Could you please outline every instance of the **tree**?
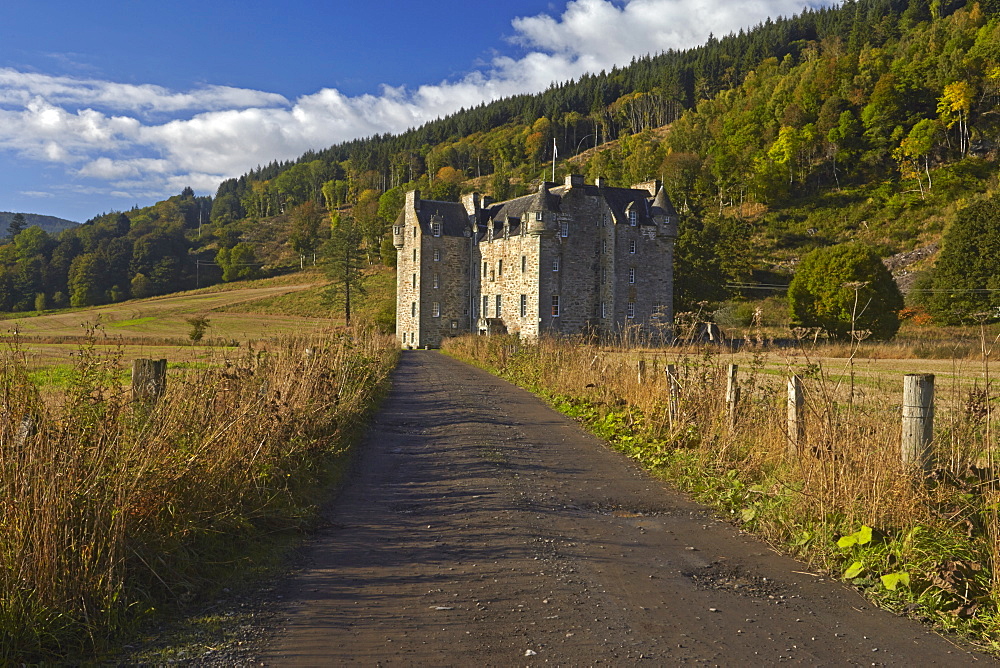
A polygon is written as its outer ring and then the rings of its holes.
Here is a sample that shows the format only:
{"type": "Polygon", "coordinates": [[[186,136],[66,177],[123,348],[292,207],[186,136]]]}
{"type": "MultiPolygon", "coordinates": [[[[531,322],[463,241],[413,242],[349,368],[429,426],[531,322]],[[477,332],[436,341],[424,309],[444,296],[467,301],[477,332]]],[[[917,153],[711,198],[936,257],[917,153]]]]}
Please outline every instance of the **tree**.
{"type": "Polygon", "coordinates": [[[933,290],[925,301],[936,320],[946,324],[960,324],[970,322],[984,314],[995,320],[1000,300],[1000,229],[996,224],[1000,216],[1000,194],[988,200],[971,205],[960,211],[942,241],[942,248],[934,268],[933,290]]]}
{"type": "Polygon", "coordinates": [[[938,100],[937,111],[941,120],[949,130],[958,124],[959,146],[959,153],[964,156],[968,152],[969,138],[968,118],[971,106],[975,98],[975,92],[972,86],[966,81],[958,81],[945,86],[942,96],[938,100]]]}
{"type": "Polygon", "coordinates": [[[25,229],[26,229],[26,223],[25,216],[21,213],[15,213],[9,223],[7,236],[9,241],[13,241],[17,235],[25,229]]]}
{"type": "Polygon", "coordinates": [[[70,294],[70,305],[76,307],[88,306],[100,304],[106,302],[106,287],[103,282],[107,271],[106,263],[98,253],[86,253],[76,257],[71,264],[68,281],[68,287],[70,294]]]}
{"type": "Polygon", "coordinates": [[[364,279],[363,268],[366,263],[365,253],[361,248],[362,235],[353,218],[349,216],[343,216],[332,230],[330,238],[323,249],[326,260],[326,272],[331,282],[328,293],[329,300],[336,306],[343,306],[346,326],[351,324],[352,298],[364,293],[364,279]]]}
{"type": "Polygon", "coordinates": [[[193,344],[201,341],[210,325],[210,321],[203,313],[202,315],[194,316],[186,319],[186,321],[191,327],[188,335],[193,344]]]}
{"type": "Polygon", "coordinates": [[[788,296],[791,318],[794,325],[809,327],[820,327],[835,338],[849,338],[867,330],[874,339],[886,340],[893,337],[899,328],[899,312],[903,306],[903,298],[895,282],[873,247],[857,242],[852,242],[812,251],[803,258],[789,287],[788,296]]]}
{"type": "Polygon", "coordinates": [[[216,263],[222,270],[222,280],[228,282],[238,280],[258,278],[259,272],[259,265],[252,245],[246,242],[241,242],[230,248],[224,248],[219,250],[216,256],[216,263]]]}
{"type": "Polygon", "coordinates": [[[302,269],[306,257],[315,253],[319,243],[319,233],[321,225],[321,216],[314,202],[310,200],[292,209],[290,220],[290,229],[289,241],[294,251],[299,255],[300,263],[302,269]]]}

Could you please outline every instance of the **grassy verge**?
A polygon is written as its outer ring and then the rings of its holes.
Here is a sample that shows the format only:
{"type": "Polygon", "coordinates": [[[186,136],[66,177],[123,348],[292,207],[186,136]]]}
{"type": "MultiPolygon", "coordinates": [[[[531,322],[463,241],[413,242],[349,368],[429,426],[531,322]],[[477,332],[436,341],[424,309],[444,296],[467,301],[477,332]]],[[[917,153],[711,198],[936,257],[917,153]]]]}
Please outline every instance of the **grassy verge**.
{"type": "Polygon", "coordinates": [[[72,369],[58,379],[58,398],[43,401],[41,390],[26,369],[24,355],[15,345],[0,356],[0,663],[41,662],[99,656],[151,618],[202,601],[236,573],[249,574],[267,560],[267,549],[312,523],[318,489],[335,475],[340,460],[384,388],[398,354],[392,340],[371,331],[353,331],[306,338],[289,338],[221,354],[216,361],[171,370],[166,394],[154,405],[134,403],[122,386],[123,366],[121,355],[97,353],[94,343],[82,346],[72,369]]]}
{"type": "Polygon", "coordinates": [[[664,373],[649,363],[645,380],[639,382],[633,351],[598,349],[567,340],[544,340],[532,346],[507,337],[464,337],[446,341],[445,351],[535,392],[647,468],[771,543],[780,545],[816,568],[850,582],[882,606],[956,632],[995,652],[1000,648],[1000,572],[1000,485],[996,473],[996,444],[991,437],[988,375],[972,390],[942,397],[935,439],[937,458],[933,475],[924,479],[906,468],[899,459],[901,433],[898,379],[872,379],[862,388],[850,382],[834,382],[819,364],[787,369],[805,377],[808,436],[795,456],[789,456],[783,379],[761,372],[769,364],[764,354],[755,355],[740,370],[741,402],[734,421],[727,407],[725,364],[710,351],[659,353],[658,363],[674,364],[680,380],[680,395],[671,403],[664,373]]]}

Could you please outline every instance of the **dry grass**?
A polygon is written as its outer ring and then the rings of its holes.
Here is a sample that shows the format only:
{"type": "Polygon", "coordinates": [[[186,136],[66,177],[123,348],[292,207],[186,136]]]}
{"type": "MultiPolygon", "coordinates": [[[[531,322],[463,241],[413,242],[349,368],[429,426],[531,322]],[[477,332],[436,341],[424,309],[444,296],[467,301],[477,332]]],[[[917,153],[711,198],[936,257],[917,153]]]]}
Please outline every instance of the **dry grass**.
{"type": "Polygon", "coordinates": [[[370,331],[340,332],[286,339],[233,351],[221,350],[200,369],[174,369],[165,395],[155,406],[132,402],[121,381],[127,372],[120,351],[99,355],[93,342],[79,349],[67,386],[46,402],[28,374],[25,354],[15,345],[0,357],[0,663],[48,660],[91,655],[153,608],[173,602],[192,601],[210,590],[220,571],[234,568],[240,547],[307,522],[317,487],[331,458],[344,451],[360,421],[378,397],[397,355],[393,340],[370,331]]]}
{"type": "MultiPolygon", "coordinates": [[[[989,365],[990,349],[978,365],[962,360],[926,363],[949,369],[952,377],[938,390],[934,472],[927,479],[900,460],[902,372],[899,365],[861,358],[855,345],[846,358],[832,358],[828,347],[718,354],[717,348],[645,349],[608,346],[599,348],[568,340],[542,340],[535,346],[500,337],[463,337],[447,342],[446,351],[482,365],[541,394],[655,472],[664,475],[772,542],[783,544],[818,567],[849,578],[886,606],[932,618],[943,625],[958,627],[995,648],[1000,622],[996,604],[1000,598],[1000,489],[992,413],[995,391],[989,365]],[[807,436],[795,449],[788,446],[786,377],[793,373],[804,377],[807,436]],[[741,398],[734,421],[726,401],[726,367],[738,361],[741,398]],[[837,545],[840,538],[864,527],[874,528],[874,538],[852,546],[837,545]],[[680,385],[675,403],[671,401],[665,365],[674,365],[680,385]],[[887,582],[905,573],[910,585],[888,587],[887,582]],[[646,376],[639,382],[638,360],[645,361],[646,376]]],[[[923,372],[924,360],[912,360],[906,372],[923,372]]]]}

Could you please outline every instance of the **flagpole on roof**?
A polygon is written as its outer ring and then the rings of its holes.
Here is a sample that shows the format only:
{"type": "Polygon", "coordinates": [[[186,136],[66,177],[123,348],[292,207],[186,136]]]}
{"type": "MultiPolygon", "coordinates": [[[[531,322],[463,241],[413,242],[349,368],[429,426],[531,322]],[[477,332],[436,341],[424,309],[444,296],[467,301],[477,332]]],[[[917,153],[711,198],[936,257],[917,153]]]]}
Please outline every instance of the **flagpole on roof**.
{"type": "Polygon", "coordinates": [[[557,138],[553,137],[552,165],[552,182],[555,183],[555,176],[556,164],[557,152],[556,139],[557,138]]]}

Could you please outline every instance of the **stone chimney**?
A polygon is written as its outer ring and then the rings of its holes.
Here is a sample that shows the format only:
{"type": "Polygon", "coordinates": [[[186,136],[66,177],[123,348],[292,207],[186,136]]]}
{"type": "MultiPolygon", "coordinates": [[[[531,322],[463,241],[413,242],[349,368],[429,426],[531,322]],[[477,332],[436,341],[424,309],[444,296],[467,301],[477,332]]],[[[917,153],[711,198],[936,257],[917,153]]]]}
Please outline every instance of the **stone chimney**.
{"type": "Polygon", "coordinates": [[[564,185],[568,187],[577,187],[585,185],[584,177],[581,175],[570,174],[565,177],[565,181],[564,185]]]}
{"type": "Polygon", "coordinates": [[[406,207],[411,208],[416,211],[420,211],[420,203],[421,201],[419,189],[415,189],[406,193],[406,207]]]}
{"type": "Polygon", "coordinates": [[[649,194],[650,197],[655,197],[659,191],[662,185],[661,180],[654,180],[631,185],[632,189],[646,190],[649,194]]]}
{"type": "Polygon", "coordinates": [[[461,201],[466,210],[468,215],[473,216],[478,214],[481,209],[481,202],[480,195],[477,191],[476,192],[468,193],[462,196],[461,201]]]}

